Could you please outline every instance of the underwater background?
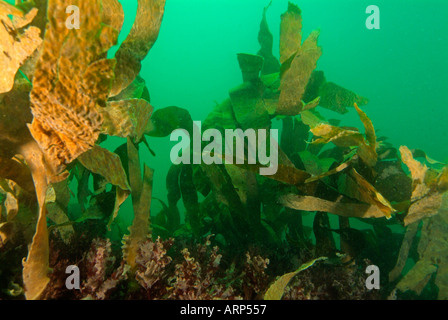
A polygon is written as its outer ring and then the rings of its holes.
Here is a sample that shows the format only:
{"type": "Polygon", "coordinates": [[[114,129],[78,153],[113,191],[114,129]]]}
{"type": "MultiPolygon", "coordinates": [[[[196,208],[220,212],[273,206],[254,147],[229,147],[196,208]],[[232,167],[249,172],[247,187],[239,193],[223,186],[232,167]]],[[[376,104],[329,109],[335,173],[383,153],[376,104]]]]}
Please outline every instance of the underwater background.
{"type": "Polygon", "coordinates": [[[64,29],[66,0],[0,0],[1,69],[5,71],[0,84],[0,300],[7,299],[400,299],[448,299],[448,131],[448,59],[448,1],[280,0],[109,0],[72,0],[81,10],[81,29],[64,29]],[[193,121],[203,121],[203,128],[267,128],[279,130],[279,169],[271,178],[257,174],[261,165],[173,165],[169,155],[176,142],[170,141],[170,132],[181,127],[191,133],[193,121]],[[66,286],[66,266],[80,266],[81,289],[66,286]],[[366,8],[374,3],[380,10],[380,29],[368,30],[366,8]],[[381,269],[381,287],[367,287],[366,267],[381,269]],[[258,64],[261,58],[266,66],[278,60],[275,72],[267,72],[258,64]],[[256,76],[244,72],[250,63],[257,65],[256,76]],[[269,32],[273,37],[273,59],[269,60],[269,47],[269,32]],[[19,46],[29,40],[28,51],[19,46]]]}
{"type": "MultiPolygon", "coordinates": [[[[428,156],[443,162],[448,162],[448,96],[446,92],[448,85],[448,26],[445,22],[448,10],[448,3],[442,0],[420,1],[375,1],[381,12],[381,30],[368,30],[365,26],[367,15],[365,11],[372,1],[352,0],[335,1],[307,0],[296,2],[305,13],[302,32],[305,36],[315,29],[320,29],[319,43],[323,49],[323,56],[318,60],[317,70],[325,70],[327,78],[370,99],[366,109],[375,126],[379,136],[387,136],[390,143],[397,146],[402,145],[425,150],[428,156]]],[[[241,52],[256,54],[259,49],[257,38],[261,14],[270,1],[250,0],[194,0],[190,1],[172,0],[166,3],[166,12],[157,42],[144,61],[141,76],[147,81],[153,105],[158,107],[178,106],[189,110],[193,120],[203,121],[216,104],[227,98],[229,89],[237,86],[242,80],[236,55],[241,52]]],[[[169,152],[176,142],[170,142],[168,138],[154,138],[153,149],[158,156],[154,159],[149,152],[143,151],[154,169],[157,185],[164,185],[166,173],[170,165],[169,152]]],[[[266,14],[274,39],[274,55],[278,57],[280,16],[287,4],[288,0],[275,0],[266,14]]],[[[137,1],[121,0],[127,16],[119,38],[124,39],[131,28],[137,7],[137,1]]],[[[359,123],[355,110],[350,108],[350,112],[341,116],[325,110],[321,113],[341,120],[343,124],[356,127],[359,123]]],[[[153,191],[156,197],[166,198],[166,188],[158,188],[153,191]]]]}

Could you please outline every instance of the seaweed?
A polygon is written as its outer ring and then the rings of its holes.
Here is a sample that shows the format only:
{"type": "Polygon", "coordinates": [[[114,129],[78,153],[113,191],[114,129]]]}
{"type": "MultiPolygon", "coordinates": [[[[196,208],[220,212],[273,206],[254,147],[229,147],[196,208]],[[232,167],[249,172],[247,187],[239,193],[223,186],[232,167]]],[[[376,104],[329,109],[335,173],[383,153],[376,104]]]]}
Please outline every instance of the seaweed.
{"type": "MultiPolygon", "coordinates": [[[[316,69],[323,50],[318,44],[319,31],[314,31],[302,42],[302,10],[292,2],[281,17],[279,59],[274,51],[267,13],[270,5],[263,9],[258,38],[260,49],[257,53],[238,53],[237,58],[242,74],[242,84],[230,90],[227,99],[213,108],[201,126],[194,122],[188,110],[177,106],[153,108],[146,83],[140,74],[142,63],[158,37],[164,13],[165,0],[140,0],[132,31],[113,57],[108,58],[109,50],[115,45],[124,20],[122,5],[116,0],[73,1],[84,11],[81,30],[69,30],[59,23],[67,16],[61,0],[25,1],[15,6],[0,2],[1,65],[5,71],[0,83],[0,258],[2,271],[0,298],[53,299],[298,299],[313,298],[328,299],[365,298],[403,297],[410,292],[421,298],[427,288],[436,288],[439,299],[447,298],[446,242],[448,170],[445,164],[431,158],[423,151],[402,146],[398,149],[379,137],[366,109],[367,99],[326,79],[324,72],[316,69]],[[266,152],[278,151],[278,169],[271,175],[260,175],[266,164],[249,162],[250,146],[244,145],[244,158],[222,164],[178,161],[172,164],[165,179],[167,191],[166,200],[153,197],[154,171],[140,154],[145,147],[158,159],[149,144],[180,129],[193,136],[215,127],[223,135],[228,130],[270,130],[280,123],[282,127],[280,141],[274,141],[266,152]],[[379,292],[365,292],[365,266],[377,264],[388,275],[379,292]],[[327,119],[319,113],[322,107],[344,115],[350,106],[355,108],[363,129],[341,126],[341,119],[327,119]],[[70,291],[64,286],[65,267],[78,264],[85,275],[79,291],[70,291]],[[110,136],[122,142],[113,152],[106,148],[110,136]],[[125,201],[131,204],[131,216],[123,214],[125,201]],[[150,210],[155,200],[162,207],[158,213],[150,210]],[[337,215],[338,228],[331,223],[332,215],[337,215]],[[368,225],[368,230],[358,226],[359,220],[368,225]]],[[[220,161],[226,157],[211,144],[202,149],[202,144],[178,151],[177,158],[190,160],[206,154],[220,161]]],[[[277,134],[264,135],[255,133],[259,145],[276,139],[277,134]]]]}

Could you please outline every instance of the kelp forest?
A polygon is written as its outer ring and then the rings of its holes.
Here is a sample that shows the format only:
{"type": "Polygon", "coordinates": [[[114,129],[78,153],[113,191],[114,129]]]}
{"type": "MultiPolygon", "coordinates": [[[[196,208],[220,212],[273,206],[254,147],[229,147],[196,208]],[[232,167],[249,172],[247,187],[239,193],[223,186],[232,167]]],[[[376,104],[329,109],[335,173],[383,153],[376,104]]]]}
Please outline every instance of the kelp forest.
{"type": "MultiPolygon", "coordinates": [[[[166,198],[152,197],[153,191],[161,186],[153,182],[153,165],[139,150],[146,149],[153,153],[151,144],[177,130],[193,136],[194,120],[183,106],[159,107],[151,104],[150,91],[141,72],[142,62],[157,40],[165,12],[165,0],[138,0],[138,8],[133,27],[124,42],[117,42],[124,20],[124,12],[119,0],[74,0],[70,3],[80,9],[80,28],[67,29],[67,2],[60,0],[17,0],[15,5],[0,1],[0,300],[46,299],[53,300],[186,300],[271,300],[448,299],[448,166],[430,157],[422,150],[389,143],[387,137],[379,137],[369,116],[369,99],[341,86],[317,69],[317,63],[323,52],[318,43],[319,31],[302,34],[302,23],[312,26],[314,22],[296,5],[290,2],[281,17],[279,59],[267,17],[269,5],[260,13],[259,52],[234,53],[242,73],[240,86],[228,90],[228,98],[218,103],[208,115],[199,130],[215,129],[225,135],[226,130],[271,129],[274,124],[281,126],[275,148],[278,153],[277,171],[271,175],[260,175],[263,164],[242,162],[186,163],[172,164],[166,176],[166,198]],[[343,127],[340,120],[326,118],[319,111],[326,109],[343,116],[351,108],[359,115],[358,127],[343,127]],[[381,273],[379,288],[365,288],[369,265],[378,268],[381,273]],[[71,289],[66,286],[68,266],[77,266],[80,276],[79,288],[71,289]],[[120,145],[112,151],[103,146],[112,136],[120,139],[120,145]],[[128,214],[132,216],[131,225],[125,225],[117,217],[128,214]],[[125,201],[131,204],[132,212],[123,211],[125,201]],[[111,55],[109,50],[117,44],[119,49],[111,55]]],[[[219,150],[203,149],[207,144],[202,140],[202,149],[219,158],[219,150]]]]}

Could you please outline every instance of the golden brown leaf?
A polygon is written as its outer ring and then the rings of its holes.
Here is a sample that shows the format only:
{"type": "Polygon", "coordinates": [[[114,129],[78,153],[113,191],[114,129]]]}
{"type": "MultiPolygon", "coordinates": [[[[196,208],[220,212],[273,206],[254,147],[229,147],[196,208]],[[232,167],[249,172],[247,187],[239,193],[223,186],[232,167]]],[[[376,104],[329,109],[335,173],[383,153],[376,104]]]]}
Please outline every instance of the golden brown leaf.
{"type": "Polygon", "coordinates": [[[123,8],[121,4],[118,0],[102,0],[102,22],[108,25],[120,32],[124,21],[124,13],[123,8]]]}
{"type": "Polygon", "coordinates": [[[25,30],[19,30],[29,24],[36,14],[38,10],[32,10],[24,16],[22,11],[4,1],[0,0],[0,66],[1,70],[0,81],[0,93],[8,92],[13,88],[15,75],[20,67],[33,53],[40,45],[42,41],[39,28],[31,26],[25,30]],[[14,19],[12,21],[7,15],[12,15],[14,19]]]}
{"type": "Polygon", "coordinates": [[[48,276],[49,268],[49,245],[46,215],[46,206],[45,201],[47,189],[47,179],[46,170],[44,164],[45,162],[44,157],[36,142],[32,141],[29,144],[22,146],[21,154],[23,155],[31,171],[35,185],[37,197],[39,205],[39,214],[35,233],[31,245],[29,249],[27,258],[23,263],[23,280],[25,287],[25,295],[28,300],[34,300],[39,298],[46,287],[50,280],[48,276]]]}
{"type": "Polygon", "coordinates": [[[289,59],[295,54],[297,53],[301,46],[301,38],[302,22],[301,11],[299,7],[292,3],[288,3],[288,10],[281,16],[280,37],[280,63],[282,64],[289,59]]]}
{"type": "Polygon", "coordinates": [[[141,69],[141,62],[152,48],[158,37],[159,32],[164,12],[165,4],[165,0],[138,0],[138,4],[137,13],[134,24],[127,38],[121,45],[115,56],[117,60],[117,65],[115,70],[116,76],[110,96],[115,96],[132,83],[139,73],[141,69]]]}
{"type": "MultiPolygon", "coordinates": [[[[421,234],[417,249],[419,260],[397,285],[397,289],[401,291],[411,290],[420,294],[433,274],[435,274],[434,282],[438,289],[438,299],[448,299],[448,273],[446,272],[448,267],[448,241],[446,237],[448,230],[448,208],[445,204],[441,209],[437,215],[422,220],[421,234]]],[[[414,224],[414,228],[418,228],[418,224],[414,224]]]]}
{"type": "Polygon", "coordinates": [[[429,195],[412,203],[408,210],[406,217],[404,219],[404,224],[408,225],[420,220],[423,218],[430,217],[439,213],[439,212],[443,207],[447,208],[448,202],[448,193],[443,194],[439,193],[433,193],[429,195]]]}
{"type": "Polygon", "coordinates": [[[307,179],[305,182],[306,183],[314,182],[315,181],[320,180],[326,177],[342,172],[351,166],[352,162],[350,159],[349,161],[345,162],[333,169],[326,172],[312,177],[307,179]]]}
{"type": "MultiPolygon", "coordinates": [[[[326,212],[345,217],[368,218],[384,218],[385,216],[384,212],[376,205],[352,203],[340,202],[341,201],[335,202],[326,200],[310,196],[303,196],[291,194],[279,197],[279,203],[284,206],[292,209],[306,211],[315,211],[326,212]]],[[[343,199],[342,195],[339,200],[343,199]]]]}
{"type": "Polygon", "coordinates": [[[78,160],[80,161],[82,165],[90,171],[100,175],[104,177],[108,182],[114,185],[119,187],[124,190],[131,190],[131,189],[128,183],[126,174],[120,159],[118,155],[98,146],[94,146],[92,149],[86,152],[80,156],[78,160]]]}
{"type": "Polygon", "coordinates": [[[32,110],[34,117],[30,130],[33,136],[45,154],[48,165],[54,175],[61,173],[67,164],[71,162],[94,145],[99,135],[102,121],[98,108],[105,105],[114,75],[113,71],[114,61],[104,59],[104,55],[110,47],[116,43],[118,32],[109,26],[102,24],[100,13],[100,0],[84,1],[73,1],[72,5],[77,5],[82,13],[80,17],[81,28],[69,30],[62,21],[66,20],[66,3],[61,0],[49,0],[48,9],[52,17],[49,22],[40,56],[36,66],[31,95],[32,110]]]}
{"type": "Polygon", "coordinates": [[[372,122],[368,116],[358,107],[357,103],[354,103],[354,106],[364,126],[365,130],[366,139],[370,147],[372,148],[373,152],[376,152],[377,145],[376,136],[375,130],[372,122]]]}
{"type": "Polygon", "coordinates": [[[122,137],[124,138],[131,137],[136,142],[140,141],[151,116],[153,108],[147,101],[140,99],[131,99],[127,100],[113,101],[108,102],[106,108],[102,108],[101,112],[103,117],[102,132],[109,135],[122,137]]]}
{"type": "Polygon", "coordinates": [[[305,41],[295,57],[292,61],[288,70],[284,72],[281,79],[280,90],[281,90],[278,107],[276,111],[277,114],[288,115],[296,115],[303,111],[304,105],[302,101],[302,98],[313,71],[316,67],[317,62],[323,52],[317,44],[317,40],[319,36],[319,31],[313,31],[305,41]]]}
{"type": "Polygon", "coordinates": [[[315,119],[307,119],[310,123],[312,125],[310,130],[315,136],[320,137],[311,142],[314,144],[325,144],[331,142],[340,147],[358,147],[357,152],[359,156],[368,166],[372,167],[376,165],[378,156],[376,150],[377,145],[375,132],[372,123],[365,113],[355,105],[356,108],[365,128],[367,140],[359,131],[334,126],[315,119]]]}
{"type": "Polygon", "coordinates": [[[17,74],[13,90],[4,94],[0,94],[0,156],[6,158],[13,158],[17,153],[17,148],[22,144],[33,139],[32,138],[26,125],[32,121],[32,116],[30,108],[30,101],[29,96],[31,89],[31,84],[23,77],[19,74],[17,74]]]}
{"type": "Polygon", "coordinates": [[[410,290],[416,292],[419,296],[430,279],[432,274],[437,271],[437,267],[429,261],[425,260],[419,260],[416,264],[400,281],[395,288],[403,292],[410,290]]]}
{"type": "Polygon", "coordinates": [[[150,233],[150,210],[152,194],[153,173],[154,171],[144,164],[143,179],[141,174],[140,163],[137,149],[128,137],[127,147],[128,145],[129,173],[129,178],[132,189],[132,197],[134,212],[134,219],[132,224],[129,228],[130,234],[123,239],[123,255],[124,259],[129,266],[134,269],[136,265],[136,259],[139,248],[139,244],[147,239],[150,233]]]}
{"type": "Polygon", "coordinates": [[[389,274],[389,281],[392,282],[399,278],[406,264],[411,247],[418,230],[418,224],[412,224],[407,227],[405,235],[401,246],[396,265],[389,274]]]}
{"type": "Polygon", "coordinates": [[[308,262],[304,264],[297,270],[293,272],[285,274],[275,281],[268,289],[264,296],[264,300],[281,300],[284,293],[286,287],[293,277],[299,273],[309,268],[319,261],[329,259],[326,257],[320,257],[308,262]]]}
{"type": "Polygon", "coordinates": [[[430,191],[428,186],[425,183],[425,181],[428,169],[426,165],[421,163],[413,158],[412,152],[405,146],[401,146],[399,149],[403,163],[409,168],[413,181],[413,191],[411,201],[414,201],[423,197],[430,191]]]}
{"type": "Polygon", "coordinates": [[[426,217],[430,217],[437,214],[442,210],[446,209],[448,205],[448,186],[447,182],[448,176],[448,171],[447,167],[443,168],[439,174],[437,174],[425,165],[414,159],[410,150],[404,146],[400,146],[401,159],[410,170],[413,182],[413,190],[411,198],[411,203],[404,221],[405,225],[409,225],[426,217]]]}
{"type": "Polygon", "coordinates": [[[391,214],[395,212],[395,210],[391,205],[388,200],[383,197],[370,183],[353,168],[352,167],[348,173],[348,177],[352,179],[355,184],[350,186],[346,191],[350,197],[356,198],[361,201],[378,207],[384,214],[387,218],[391,218],[391,214]]]}
{"type": "Polygon", "coordinates": [[[363,137],[361,133],[357,131],[341,128],[324,123],[321,123],[316,126],[311,128],[310,132],[311,131],[315,137],[320,137],[312,142],[314,144],[326,144],[332,141],[336,146],[342,147],[359,146],[363,141],[363,137]]]}

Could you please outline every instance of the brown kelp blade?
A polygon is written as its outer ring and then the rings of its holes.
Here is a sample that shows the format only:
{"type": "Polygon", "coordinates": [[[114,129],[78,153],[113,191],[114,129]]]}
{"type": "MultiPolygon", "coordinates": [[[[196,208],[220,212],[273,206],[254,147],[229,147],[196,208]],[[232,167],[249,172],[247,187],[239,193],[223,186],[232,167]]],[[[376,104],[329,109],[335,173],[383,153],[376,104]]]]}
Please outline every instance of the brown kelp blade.
{"type": "Polygon", "coordinates": [[[141,99],[127,99],[129,100],[109,101],[106,106],[100,110],[103,117],[103,121],[101,129],[101,132],[108,135],[121,137],[124,138],[131,137],[134,142],[139,142],[142,138],[147,126],[153,111],[153,107],[145,100],[141,99]]]}
{"type": "Polygon", "coordinates": [[[294,276],[303,271],[313,266],[316,262],[329,259],[326,257],[320,257],[303,264],[296,271],[285,274],[276,280],[268,289],[264,296],[263,300],[281,300],[281,299],[288,284],[294,276]]]}
{"type": "Polygon", "coordinates": [[[109,227],[116,217],[121,206],[128,197],[131,191],[125,171],[118,155],[98,146],[94,146],[91,150],[87,151],[78,158],[82,165],[90,171],[105,177],[106,181],[116,186],[116,199],[112,215],[108,225],[109,227]]]}
{"type": "Polygon", "coordinates": [[[272,54],[273,48],[273,36],[269,28],[266,15],[268,10],[272,3],[272,0],[263,10],[262,20],[260,24],[260,29],[258,35],[258,41],[260,45],[260,49],[257,54],[264,58],[264,63],[263,68],[261,72],[262,75],[277,73],[280,71],[280,64],[277,58],[272,54]]]}
{"type": "Polygon", "coordinates": [[[317,118],[312,118],[308,117],[307,121],[311,127],[311,131],[317,138],[313,140],[312,144],[326,144],[331,142],[340,147],[358,147],[357,152],[359,156],[368,166],[372,167],[376,165],[378,157],[376,150],[377,146],[375,131],[371,121],[363,111],[355,104],[355,107],[365,128],[366,134],[366,138],[356,129],[350,129],[331,125],[321,121],[317,118]]]}
{"type": "Polygon", "coordinates": [[[1,46],[0,55],[0,66],[1,70],[0,79],[0,93],[9,92],[13,87],[16,74],[27,58],[28,58],[35,52],[42,42],[40,35],[40,29],[31,25],[25,30],[21,30],[30,23],[37,13],[35,8],[25,15],[21,10],[12,5],[0,0],[0,36],[1,46]],[[9,17],[10,14],[13,18],[12,21],[9,17]]]}
{"type": "Polygon", "coordinates": [[[401,158],[403,162],[408,168],[411,174],[413,181],[413,191],[411,201],[417,200],[423,197],[430,191],[428,187],[425,182],[428,171],[428,167],[424,164],[421,163],[413,158],[412,152],[405,146],[401,146],[399,150],[400,150],[401,158]]]}
{"type": "Polygon", "coordinates": [[[89,171],[99,174],[105,178],[110,183],[119,187],[124,190],[130,190],[125,171],[123,167],[120,159],[118,155],[98,146],[95,146],[90,150],[81,155],[78,159],[89,171]]]}
{"type": "Polygon", "coordinates": [[[301,46],[301,39],[302,21],[301,12],[300,8],[289,1],[288,6],[288,10],[281,16],[280,37],[280,63],[282,64],[289,60],[293,55],[297,53],[301,46]]]}
{"type": "Polygon", "coordinates": [[[304,108],[304,104],[302,100],[306,88],[312,73],[316,67],[318,60],[322,54],[321,48],[316,44],[319,36],[319,31],[313,31],[305,41],[290,65],[288,70],[284,71],[281,78],[280,90],[281,90],[278,107],[276,111],[277,114],[288,115],[298,115],[304,108]]]}
{"type": "Polygon", "coordinates": [[[149,168],[145,163],[144,167],[143,176],[142,178],[138,150],[129,137],[127,141],[129,175],[129,179],[132,190],[132,199],[134,211],[134,219],[132,224],[129,228],[130,233],[123,240],[123,256],[127,264],[134,270],[136,263],[136,259],[140,243],[146,240],[150,233],[150,209],[152,196],[153,170],[149,168]]]}
{"type": "Polygon", "coordinates": [[[0,157],[0,178],[12,180],[18,184],[22,188],[28,192],[33,193],[34,191],[34,183],[31,176],[29,169],[26,165],[17,159],[9,159],[0,157]]]}
{"type": "Polygon", "coordinates": [[[387,199],[385,199],[381,193],[377,191],[373,185],[371,184],[361,175],[352,167],[347,174],[346,187],[344,193],[351,197],[361,201],[375,206],[379,208],[384,214],[387,218],[391,218],[391,214],[395,212],[395,210],[392,206],[387,199]]]}
{"type": "Polygon", "coordinates": [[[411,199],[411,204],[404,219],[405,226],[425,218],[430,217],[440,213],[448,208],[448,194],[447,189],[448,170],[446,167],[438,174],[436,174],[425,165],[414,159],[411,151],[406,146],[401,146],[400,149],[401,157],[403,162],[408,168],[411,173],[413,182],[412,187],[413,189],[411,199]]]}
{"type": "Polygon", "coordinates": [[[135,21],[130,33],[126,39],[121,45],[115,56],[117,60],[117,65],[115,70],[116,76],[111,92],[111,96],[116,96],[133,82],[141,70],[141,62],[152,48],[158,37],[159,32],[164,12],[165,4],[165,0],[138,0],[138,7],[135,21]]]}
{"type": "Polygon", "coordinates": [[[124,13],[123,8],[121,4],[118,0],[102,0],[102,20],[105,24],[110,26],[120,32],[124,21],[124,13]]]}
{"type": "MultiPolygon", "coordinates": [[[[448,299],[448,275],[447,271],[448,267],[447,252],[448,242],[446,236],[448,229],[448,208],[446,208],[438,214],[422,221],[421,234],[417,250],[419,259],[415,265],[405,274],[396,287],[399,291],[405,291],[410,290],[420,294],[434,275],[434,283],[438,288],[438,299],[448,299]]],[[[410,226],[407,228],[419,229],[418,223],[410,226]]]]}
{"type": "Polygon", "coordinates": [[[369,204],[359,203],[342,202],[343,196],[336,202],[322,199],[310,196],[304,196],[292,194],[287,194],[289,195],[280,196],[279,203],[283,206],[297,210],[314,212],[314,211],[330,213],[345,217],[368,218],[384,218],[385,214],[378,206],[369,204]]]}
{"type": "Polygon", "coordinates": [[[320,106],[325,108],[339,113],[344,114],[348,112],[347,107],[352,107],[355,103],[360,106],[366,105],[368,103],[368,99],[361,96],[332,82],[325,82],[320,85],[318,93],[321,98],[320,106]]]}
{"type": "Polygon", "coordinates": [[[399,278],[406,264],[412,244],[417,233],[418,229],[418,224],[412,224],[407,227],[406,232],[403,239],[396,264],[394,268],[390,271],[389,276],[389,281],[393,282],[399,278]]]}
{"type": "Polygon", "coordinates": [[[359,108],[357,103],[356,102],[353,104],[364,126],[365,130],[366,139],[370,147],[374,150],[376,150],[377,146],[377,142],[375,130],[373,124],[371,120],[366,114],[366,113],[359,108]]]}
{"type": "Polygon", "coordinates": [[[34,141],[22,147],[21,153],[24,157],[31,171],[35,185],[37,197],[39,205],[39,214],[36,229],[28,254],[27,258],[23,263],[23,280],[25,287],[25,294],[27,299],[32,300],[39,299],[48,284],[50,280],[48,276],[49,268],[49,245],[46,215],[46,208],[45,201],[47,189],[47,179],[46,170],[44,164],[44,157],[37,144],[34,141]]]}
{"type": "Polygon", "coordinates": [[[101,9],[100,0],[82,1],[74,1],[70,4],[79,6],[81,28],[69,30],[63,22],[67,19],[66,2],[61,0],[49,0],[48,7],[49,21],[39,59],[36,65],[33,81],[33,88],[31,92],[31,107],[34,118],[30,130],[34,138],[44,152],[48,166],[55,176],[64,171],[67,164],[71,162],[83,153],[93,147],[100,133],[102,119],[98,109],[106,104],[107,99],[114,74],[115,61],[110,59],[104,59],[104,55],[117,41],[118,31],[102,23],[99,13],[101,9]]]}

